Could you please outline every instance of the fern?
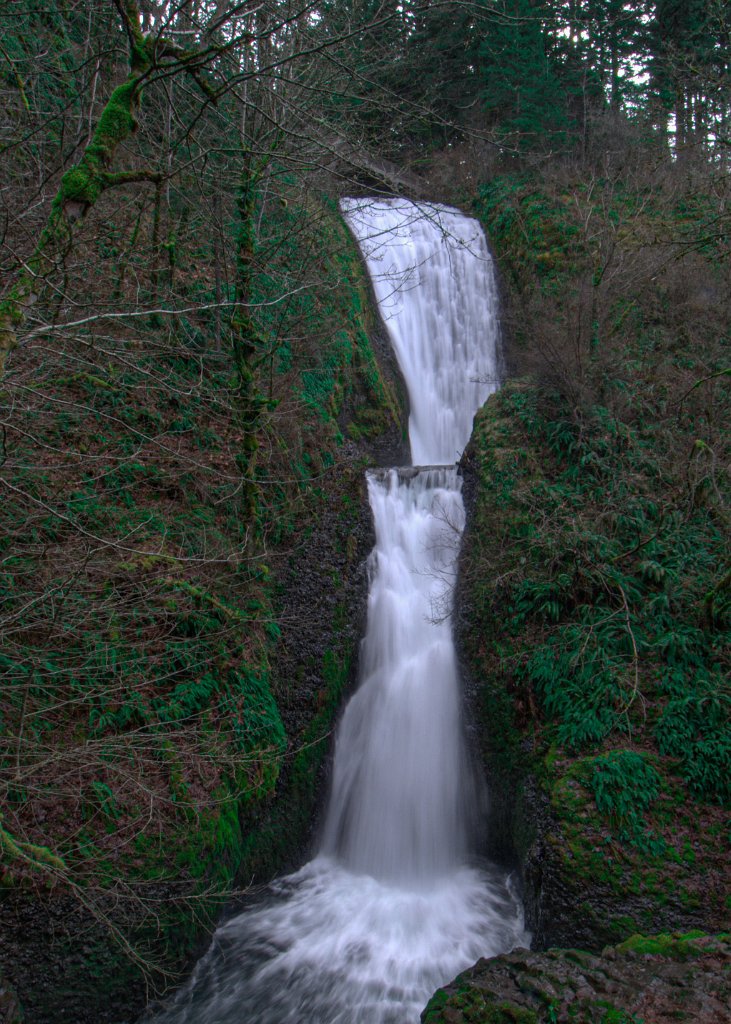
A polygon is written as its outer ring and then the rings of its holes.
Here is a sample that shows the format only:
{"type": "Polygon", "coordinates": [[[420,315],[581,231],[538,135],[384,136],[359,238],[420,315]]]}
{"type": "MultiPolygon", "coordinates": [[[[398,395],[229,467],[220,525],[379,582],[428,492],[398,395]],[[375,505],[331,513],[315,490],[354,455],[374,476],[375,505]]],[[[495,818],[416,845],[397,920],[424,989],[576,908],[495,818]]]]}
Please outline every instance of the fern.
{"type": "Polygon", "coordinates": [[[662,782],[657,770],[640,754],[632,750],[618,749],[595,758],[590,766],[589,784],[598,810],[608,818],[622,839],[650,852],[660,853],[664,848],[664,842],[647,831],[644,815],[660,794],[662,782]]]}

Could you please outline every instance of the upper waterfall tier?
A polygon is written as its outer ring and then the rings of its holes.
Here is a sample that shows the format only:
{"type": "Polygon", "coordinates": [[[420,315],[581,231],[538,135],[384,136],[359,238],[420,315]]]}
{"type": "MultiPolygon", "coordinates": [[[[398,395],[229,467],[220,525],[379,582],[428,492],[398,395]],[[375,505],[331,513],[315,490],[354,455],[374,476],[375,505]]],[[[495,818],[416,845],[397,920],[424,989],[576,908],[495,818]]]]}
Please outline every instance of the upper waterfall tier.
{"type": "Polygon", "coordinates": [[[365,258],[379,306],[408,389],[410,406],[409,433],[414,465],[451,464],[458,460],[471,434],[474,414],[498,384],[498,332],[496,287],[491,257],[480,224],[457,210],[436,204],[414,203],[404,199],[343,199],[340,206],[365,258]]]}

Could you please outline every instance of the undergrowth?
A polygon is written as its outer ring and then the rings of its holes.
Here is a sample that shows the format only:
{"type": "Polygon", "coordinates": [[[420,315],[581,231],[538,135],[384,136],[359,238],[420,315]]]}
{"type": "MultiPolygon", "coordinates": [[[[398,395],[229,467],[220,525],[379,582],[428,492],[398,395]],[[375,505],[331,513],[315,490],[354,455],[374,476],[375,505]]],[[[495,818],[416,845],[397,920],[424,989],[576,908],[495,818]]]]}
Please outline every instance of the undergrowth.
{"type": "MultiPolygon", "coordinates": [[[[258,425],[255,505],[242,500],[241,454],[247,443],[225,328],[206,309],[217,297],[209,250],[194,251],[183,288],[186,304],[201,303],[201,313],[134,321],[97,337],[94,326],[59,334],[52,344],[19,349],[1,399],[5,425],[0,456],[6,493],[0,506],[0,676],[1,884],[9,890],[43,885],[72,891],[116,935],[154,944],[159,931],[181,952],[235,886],[248,841],[242,826],[264,813],[275,792],[286,756],[306,743],[313,776],[335,710],[305,709],[285,727],[276,693],[293,682],[275,678],[278,648],[291,624],[276,621],[276,565],[286,563],[323,502],[328,476],[355,456],[344,444],[348,424],[369,423],[373,434],[399,422],[396,399],[383,379],[370,342],[365,275],[338,211],[313,200],[290,202],[271,197],[257,212],[259,231],[252,301],[265,347],[258,353],[256,390],[266,401],[258,425]]],[[[124,275],[129,255],[108,244],[97,276],[83,282],[89,296],[117,278],[123,307],[126,288],[140,287],[124,275]]],[[[93,216],[79,249],[107,244],[93,216]]],[[[196,223],[177,242],[181,254],[196,244],[196,223]]]]}
{"type": "Polygon", "coordinates": [[[729,568],[729,421],[728,324],[720,298],[729,291],[728,264],[698,241],[713,202],[702,190],[683,196],[676,181],[650,191],[618,177],[586,181],[561,168],[544,180],[507,174],[484,186],[477,206],[492,236],[510,303],[513,366],[524,376],[493,397],[478,417],[468,458],[479,474],[477,505],[465,555],[466,591],[472,621],[466,637],[474,670],[501,680],[511,707],[499,719],[513,750],[530,738],[534,768],[550,791],[563,776],[579,787],[571,811],[552,799],[555,812],[566,817],[577,872],[589,833],[593,844],[602,833],[654,864],[692,862],[683,843],[690,842],[702,862],[706,846],[718,848],[717,811],[731,802],[731,594],[729,568]],[[696,804],[706,827],[686,820],[686,809],[696,804]],[[675,832],[672,803],[684,826],[675,832]]]}
{"type": "Polygon", "coordinates": [[[676,758],[688,786],[701,797],[723,802],[730,797],[731,745],[729,741],[729,604],[723,586],[727,541],[724,516],[706,503],[663,501],[657,485],[663,473],[658,455],[636,429],[612,424],[603,406],[584,412],[581,423],[555,418],[563,406],[556,396],[548,406],[538,392],[508,389],[498,400],[538,447],[537,438],[545,444],[540,476],[517,496],[520,507],[520,565],[507,592],[502,594],[503,652],[519,688],[538,696],[557,742],[568,750],[579,752],[610,742],[651,739],[660,753],[676,758]]]}

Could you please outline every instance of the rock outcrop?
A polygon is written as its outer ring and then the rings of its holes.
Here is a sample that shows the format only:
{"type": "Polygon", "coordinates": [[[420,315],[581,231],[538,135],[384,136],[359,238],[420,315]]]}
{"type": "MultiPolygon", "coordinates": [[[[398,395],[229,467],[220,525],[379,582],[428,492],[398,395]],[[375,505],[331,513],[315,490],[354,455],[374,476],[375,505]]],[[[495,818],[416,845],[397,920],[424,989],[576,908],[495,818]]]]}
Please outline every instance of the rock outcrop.
{"type": "Polygon", "coordinates": [[[574,1022],[587,1024],[677,1024],[678,1020],[699,1024],[727,1024],[731,1019],[731,944],[727,935],[711,936],[691,933],[651,937],[635,936],[616,947],[607,947],[600,956],[577,950],[551,949],[545,952],[516,951],[488,960],[484,959],[435,994],[422,1015],[423,1024],[559,1024],[574,1022]]]}

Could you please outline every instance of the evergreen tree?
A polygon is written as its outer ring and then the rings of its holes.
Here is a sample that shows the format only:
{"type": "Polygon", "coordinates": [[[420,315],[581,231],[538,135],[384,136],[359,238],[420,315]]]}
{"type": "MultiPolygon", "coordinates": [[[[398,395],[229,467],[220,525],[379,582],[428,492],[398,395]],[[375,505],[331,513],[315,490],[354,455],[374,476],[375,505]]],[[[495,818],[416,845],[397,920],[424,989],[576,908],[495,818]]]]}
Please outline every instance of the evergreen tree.
{"type": "Polygon", "coordinates": [[[692,146],[707,147],[713,134],[728,124],[729,97],[729,21],[725,8],[713,0],[656,0],[652,25],[652,82],[661,106],[674,120],[676,156],[684,158],[692,146]]]}
{"type": "Polygon", "coordinates": [[[545,29],[549,9],[546,0],[501,0],[498,16],[488,22],[488,30],[479,48],[481,76],[483,81],[482,99],[490,122],[502,134],[523,148],[563,146],[572,123],[564,86],[545,29]]]}

